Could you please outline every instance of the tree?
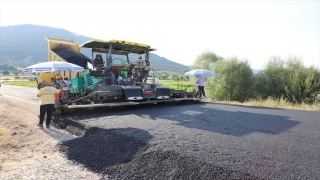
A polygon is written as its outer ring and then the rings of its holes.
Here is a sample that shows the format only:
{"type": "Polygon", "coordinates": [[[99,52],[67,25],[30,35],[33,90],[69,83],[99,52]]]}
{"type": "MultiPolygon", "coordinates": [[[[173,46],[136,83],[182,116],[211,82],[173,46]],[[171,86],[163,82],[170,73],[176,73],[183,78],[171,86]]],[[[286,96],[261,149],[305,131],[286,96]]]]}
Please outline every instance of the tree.
{"type": "Polygon", "coordinates": [[[287,83],[288,73],[287,69],[285,67],[285,61],[280,58],[281,57],[275,56],[270,58],[266,65],[266,69],[255,77],[254,93],[255,97],[263,99],[268,99],[266,98],[271,97],[275,99],[279,99],[283,97],[286,97],[286,93],[284,88],[286,83],[287,83]]]}
{"type": "Polygon", "coordinates": [[[180,81],[180,77],[176,75],[174,75],[170,78],[175,81],[180,81]]]}
{"type": "Polygon", "coordinates": [[[266,66],[266,69],[255,77],[255,84],[254,93],[256,98],[261,99],[265,99],[269,97],[280,100],[281,98],[285,99],[289,102],[297,104],[304,103],[310,104],[315,101],[315,97],[318,92],[320,88],[320,73],[315,67],[304,68],[301,58],[297,57],[289,57],[286,62],[279,57],[275,56],[271,57],[266,66]]]}
{"type": "Polygon", "coordinates": [[[3,71],[2,74],[5,75],[9,75],[10,73],[10,72],[6,70],[7,71],[3,71]]]}
{"type": "Polygon", "coordinates": [[[292,70],[290,73],[289,79],[287,84],[286,85],[285,90],[287,94],[288,100],[289,101],[293,103],[299,103],[297,104],[304,103],[311,104],[314,102],[316,94],[317,94],[320,88],[320,74],[317,70],[316,68],[312,67],[307,68],[301,67],[296,67],[298,68],[292,70]]]}
{"type": "Polygon", "coordinates": [[[14,66],[9,64],[0,64],[0,70],[4,70],[13,71],[18,69],[14,66]]]}
{"type": "Polygon", "coordinates": [[[222,100],[226,100],[243,102],[248,99],[251,93],[253,82],[253,74],[248,61],[241,61],[236,57],[225,60],[220,60],[213,64],[213,72],[217,73],[217,77],[213,78],[214,79],[208,82],[214,84],[214,88],[209,89],[210,95],[217,99],[222,100]]]}
{"type": "Polygon", "coordinates": [[[161,74],[160,79],[163,80],[167,80],[168,79],[168,75],[166,74],[161,74]]]}
{"type": "Polygon", "coordinates": [[[196,59],[191,68],[192,69],[206,69],[208,70],[211,64],[219,60],[219,59],[223,59],[222,57],[218,56],[214,53],[209,51],[204,51],[202,54],[198,55],[197,59],[196,59]]]}
{"type": "Polygon", "coordinates": [[[302,68],[304,67],[303,64],[302,59],[298,57],[294,56],[290,56],[286,62],[286,66],[289,71],[292,71],[296,69],[302,68]]]}
{"type": "Polygon", "coordinates": [[[24,74],[24,71],[22,70],[18,70],[19,74],[24,74]]]}

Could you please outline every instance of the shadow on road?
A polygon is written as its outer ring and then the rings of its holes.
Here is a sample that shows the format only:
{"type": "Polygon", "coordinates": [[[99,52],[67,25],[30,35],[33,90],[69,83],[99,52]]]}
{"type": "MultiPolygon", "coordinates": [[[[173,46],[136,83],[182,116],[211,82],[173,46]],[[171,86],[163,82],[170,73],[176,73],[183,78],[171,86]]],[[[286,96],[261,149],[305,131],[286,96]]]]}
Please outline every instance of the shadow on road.
{"type": "Polygon", "coordinates": [[[196,103],[183,102],[181,103],[169,103],[153,105],[145,105],[111,108],[84,109],[78,110],[67,115],[68,118],[75,119],[80,122],[83,120],[102,118],[106,116],[137,116],[142,118],[146,117],[153,120],[164,120],[175,121],[178,125],[212,132],[236,136],[244,136],[256,132],[270,134],[278,134],[287,131],[300,123],[299,121],[290,120],[288,116],[276,115],[272,114],[274,110],[281,111],[281,109],[249,106],[237,106],[213,103],[206,103],[202,102],[196,103]]]}

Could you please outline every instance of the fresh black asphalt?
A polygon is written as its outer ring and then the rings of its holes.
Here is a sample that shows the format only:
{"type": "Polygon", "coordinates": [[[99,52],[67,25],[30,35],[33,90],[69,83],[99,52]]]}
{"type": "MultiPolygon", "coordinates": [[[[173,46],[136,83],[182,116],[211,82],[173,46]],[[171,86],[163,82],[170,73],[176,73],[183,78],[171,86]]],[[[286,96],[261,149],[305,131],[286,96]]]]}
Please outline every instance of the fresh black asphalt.
{"type": "MultiPolygon", "coordinates": [[[[115,147],[100,153],[106,156],[112,155],[116,151],[122,157],[127,159],[108,159],[114,164],[106,164],[108,160],[102,159],[104,171],[99,168],[98,172],[121,178],[126,178],[138,174],[137,178],[149,179],[148,172],[158,179],[169,178],[206,179],[210,178],[229,179],[319,179],[320,175],[319,152],[320,145],[319,140],[319,112],[314,112],[278,109],[274,108],[255,107],[203,102],[197,103],[167,103],[155,105],[130,106],[126,107],[90,109],[83,109],[68,113],[64,116],[56,116],[58,122],[64,122],[66,118],[71,121],[84,126],[88,129],[97,128],[113,138],[105,140],[106,136],[101,136],[100,149],[115,147]],[[128,174],[123,177],[110,172],[120,167],[128,174]],[[185,174],[180,169],[191,171],[195,175],[185,174]],[[169,169],[164,167],[173,167],[172,173],[167,175],[169,169]],[[169,162],[162,164],[157,162],[162,159],[169,162]],[[163,171],[154,171],[158,165],[163,171]],[[143,159],[144,165],[136,164],[143,159]],[[201,172],[200,167],[206,168],[201,172]],[[119,139],[115,142],[110,139],[119,139]],[[128,156],[122,156],[127,152],[128,156]],[[161,173],[166,174],[161,177],[161,173]],[[216,173],[222,177],[214,175],[216,173]]],[[[89,138],[85,134],[82,138],[89,138]]],[[[92,135],[87,141],[96,135],[92,135]]]]}

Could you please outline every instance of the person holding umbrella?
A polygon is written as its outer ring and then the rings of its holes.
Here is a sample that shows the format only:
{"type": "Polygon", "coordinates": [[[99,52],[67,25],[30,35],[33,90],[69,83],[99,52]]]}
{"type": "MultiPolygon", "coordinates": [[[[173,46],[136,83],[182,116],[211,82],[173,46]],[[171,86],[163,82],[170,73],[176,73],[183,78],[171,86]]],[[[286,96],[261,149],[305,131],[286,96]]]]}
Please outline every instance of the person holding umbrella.
{"type": "MultiPolygon", "coordinates": [[[[53,80],[49,79],[48,78],[45,82],[45,87],[41,88],[38,92],[37,97],[41,97],[40,106],[40,113],[39,122],[37,126],[42,128],[44,119],[45,113],[47,113],[47,117],[46,126],[48,129],[50,126],[51,116],[54,108],[55,102],[55,94],[59,94],[62,90],[63,86],[60,86],[60,90],[59,90],[50,86],[54,85],[53,84],[53,80]]],[[[84,68],[75,64],[59,61],[51,61],[47,62],[44,62],[35,64],[28,67],[24,68],[24,72],[39,73],[45,72],[66,71],[73,71],[71,70],[78,72],[84,71],[84,68]]]]}
{"type": "Polygon", "coordinates": [[[206,97],[204,89],[204,81],[205,81],[204,77],[207,76],[217,76],[217,74],[215,74],[215,73],[208,70],[202,69],[196,69],[189,71],[185,73],[185,75],[190,76],[192,75],[197,77],[197,78],[196,82],[198,86],[199,93],[200,99],[202,96],[206,98],[206,97]]]}
{"type": "Polygon", "coordinates": [[[47,113],[46,126],[46,128],[50,128],[50,126],[51,118],[54,107],[55,99],[54,101],[55,94],[59,94],[62,90],[63,87],[61,85],[60,90],[59,90],[53,87],[52,88],[53,82],[51,79],[47,79],[45,82],[45,87],[41,88],[38,92],[36,96],[41,98],[40,103],[40,113],[39,122],[37,126],[41,128],[43,127],[43,124],[45,113],[47,113]]]}
{"type": "Polygon", "coordinates": [[[202,97],[206,97],[205,94],[204,87],[204,83],[205,79],[204,81],[204,76],[197,76],[196,82],[198,86],[199,95],[201,99],[202,95],[204,96],[202,97]]]}

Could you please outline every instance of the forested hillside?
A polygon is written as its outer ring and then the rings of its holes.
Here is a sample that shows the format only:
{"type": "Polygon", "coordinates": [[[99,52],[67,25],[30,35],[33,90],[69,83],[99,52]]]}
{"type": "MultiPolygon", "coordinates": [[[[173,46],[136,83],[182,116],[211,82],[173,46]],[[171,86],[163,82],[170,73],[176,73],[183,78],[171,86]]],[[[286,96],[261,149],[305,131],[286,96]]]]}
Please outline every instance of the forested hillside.
{"type": "MultiPolygon", "coordinates": [[[[0,64],[8,64],[15,65],[21,67],[25,67],[39,62],[43,62],[47,61],[47,51],[48,45],[45,37],[52,37],[65,39],[72,40],[80,44],[81,44],[89,40],[96,39],[93,37],[87,37],[82,35],[78,35],[63,29],[44,26],[34,25],[17,25],[13,26],[8,26],[0,27],[0,64]]],[[[181,74],[189,70],[189,67],[169,60],[163,57],[158,56],[157,54],[151,53],[151,62],[154,70],[159,71],[166,71],[181,74]]],[[[82,51],[82,53],[89,57],[91,57],[90,51],[82,51]]]]}

